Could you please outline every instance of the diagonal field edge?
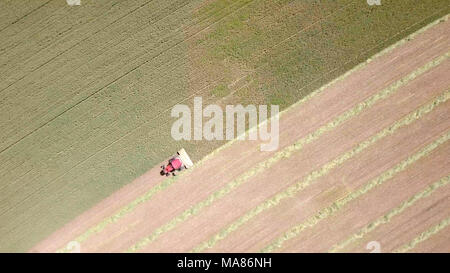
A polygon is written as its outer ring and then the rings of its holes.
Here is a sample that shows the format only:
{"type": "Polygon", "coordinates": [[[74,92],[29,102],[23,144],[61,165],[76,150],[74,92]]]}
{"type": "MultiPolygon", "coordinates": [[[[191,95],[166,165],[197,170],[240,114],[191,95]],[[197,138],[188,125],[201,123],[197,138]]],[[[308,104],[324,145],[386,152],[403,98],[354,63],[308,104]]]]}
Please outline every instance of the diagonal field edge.
{"type": "Polygon", "coordinates": [[[418,201],[428,197],[432,195],[435,191],[449,184],[450,184],[450,175],[447,175],[436,182],[430,185],[424,190],[414,195],[407,200],[403,202],[398,206],[379,218],[365,226],[345,240],[333,246],[328,252],[337,252],[343,249],[350,244],[354,242],[363,238],[369,233],[376,229],[379,225],[388,224],[392,218],[398,215],[413,205],[418,201]]]}
{"type": "Polygon", "coordinates": [[[350,202],[356,199],[389,180],[397,174],[403,171],[418,160],[428,155],[438,147],[450,139],[450,131],[447,131],[445,134],[422,149],[418,152],[410,156],[396,165],[372,180],[368,183],[357,190],[351,193],[342,199],[336,201],[331,205],[309,218],[304,222],[293,227],[286,232],[272,243],[261,250],[261,252],[272,252],[283,247],[284,242],[294,238],[307,228],[311,228],[324,219],[335,214],[338,211],[350,202]]]}
{"type": "MultiPolygon", "coordinates": [[[[32,195],[40,191],[44,188],[48,187],[49,185],[54,183],[55,181],[64,176],[75,168],[79,166],[96,155],[124,138],[129,135],[138,128],[150,121],[154,120],[160,116],[168,110],[164,110],[151,119],[145,122],[109,144],[92,154],[87,157],[70,168],[67,171],[53,179],[47,184],[37,190],[31,194],[27,195],[24,200],[20,201],[22,202],[27,199],[32,195]]],[[[236,11],[241,9],[250,4],[250,2],[255,0],[251,0],[243,5],[232,11],[210,25],[204,28],[198,32],[190,36],[188,39],[207,29],[212,25],[217,23],[236,11]]],[[[179,101],[175,104],[180,103],[189,99],[195,96],[194,94],[179,101]]],[[[33,133],[32,131],[31,133],[17,141],[16,144],[22,140],[29,135],[33,133]]],[[[10,211],[11,209],[2,212],[1,211],[2,215],[10,211]]],[[[0,151],[0,154],[9,148],[8,147],[0,151]]],[[[158,56],[166,52],[164,51],[157,54],[158,56]]],[[[19,180],[24,177],[23,176],[19,178],[19,180]]],[[[172,48],[167,49],[166,51],[171,49],[172,48]]],[[[179,44],[172,46],[174,47],[179,44]]],[[[234,5],[228,7],[232,7],[234,5]]],[[[180,42],[181,43],[184,41],[180,42]]]]}
{"type": "Polygon", "coordinates": [[[17,23],[28,16],[41,8],[46,5],[53,0],[48,0],[48,1],[39,6],[18,18],[1,29],[0,30],[0,34],[4,30],[13,25],[17,23]]]}
{"type": "MultiPolygon", "coordinates": [[[[136,206],[152,198],[153,195],[169,187],[171,184],[176,183],[179,178],[189,174],[196,168],[200,167],[218,153],[234,144],[239,138],[239,136],[213,151],[204,157],[191,169],[185,170],[185,172],[176,177],[171,178],[162,182],[148,191],[143,195],[121,209],[112,216],[105,219],[97,225],[89,229],[74,240],[80,242],[84,241],[93,234],[99,232],[110,223],[113,223],[123,216],[134,210],[136,206]]],[[[396,48],[415,38],[420,34],[426,31],[439,23],[447,21],[450,15],[445,15],[445,16],[436,20],[388,47],[351,69],[345,73],[319,88],[279,113],[279,118],[287,112],[305,103],[314,97],[318,95],[331,86],[343,80],[355,72],[363,68],[374,60],[392,51],[396,48]]],[[[260,124],[247,130],[244,134],[248,134],[252,131],[257,130],[260,125],[270,121],[266,120],[260,124]]],[[[63,253],[64,249],[63,248],[58,251],[63,253]]]]}
{"type": "MultiPolygon", "coordinates": [[[[243,183],[255,175],[264,171],[282,159],[290,157],[293,153],[301,150],[305,144],[311,143],[325,133],[332,130],[350,118],[356,116],[373,105],[378,101],[386,98],[390,95],[396,92],[399,88],[430,69],[438,65],[447,59],[450,54],[446,53],[430,62],[379,92],[370,97],[339,116],[332,121],[306,136],[300,139],[293,144],[276,153],[273,157],[259,163],[258,165],[229,183],[224,187],[210,195],[209,197],[186,210],[184,212],[153,232],[150,236],[146,237],[131,247],[128,251],[133,252],[138,250],[157,238],[161,234],[172,229],[179,223],[183,222],[191,216],[196,215],[202,209],[210,205],[215,201],[221,198],[243,183]]],[[[194,250],[195,251],[210,247],[223,238],[228,233],[237,228],[233,224],[227,232],[223,231],[204,244],[194,250]]],[[[391,133],[401,126],[393,126],[381,132],[374,137],[374,141],[367,143],[367,147],[383,137],[391,133]]],[[[402,120],[407,124],[412,121],[406,118],[402,120]]],[[[238,221],[247,221],[246,215],[238,221]]],[[[444,93],[444,99],[448,98],[448,93],[444,93]]],[[[289,192],[296,191],[290,187],[289,192]]],[[[363,146],[362,150],[367,148],[363,146]]],[[[411,119],[414,120],[415,116],[411,119]]]]}

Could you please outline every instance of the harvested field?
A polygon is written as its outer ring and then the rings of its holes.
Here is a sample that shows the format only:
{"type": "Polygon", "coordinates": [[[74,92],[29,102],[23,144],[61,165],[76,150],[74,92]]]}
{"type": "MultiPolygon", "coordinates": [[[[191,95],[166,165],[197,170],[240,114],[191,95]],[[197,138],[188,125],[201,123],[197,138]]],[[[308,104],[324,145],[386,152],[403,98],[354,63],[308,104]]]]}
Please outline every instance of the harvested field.
{"type": "MultiPolygon", "coordinates": [[[[450,196],[450,100],[450,20],[445,16],[359,65],[330,83],[312,92],[280,114],[280,145],[278,151],[262,152],[258,149],[262,141],[231,141],[198,162],[195,167],[176,177],[162,178],[155,167],[97,204],[33,247],[30,251],[43,252],[68,252],[67,244],[72,241],[80,242],[81,252],[353,252],[369,252],[368,246],[373,242],[379,243],[382,252],[449,252],[450,196]]],[[[221,87],[213,92],[213,96],[227,92],[221,87]]]]}

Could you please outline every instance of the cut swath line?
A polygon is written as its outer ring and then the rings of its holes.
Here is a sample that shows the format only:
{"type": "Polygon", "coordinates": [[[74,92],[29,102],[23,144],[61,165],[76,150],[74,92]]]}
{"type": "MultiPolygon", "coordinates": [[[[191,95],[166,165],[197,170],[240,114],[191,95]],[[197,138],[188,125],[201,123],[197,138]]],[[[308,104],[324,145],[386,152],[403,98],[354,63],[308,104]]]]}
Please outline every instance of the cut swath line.
{"type": "Polygon", "coordinates": [[[378,186],[391,179],[397,174],[410,166],[418,160],[430,154],[431,152],[444,143],[450,138],[450,130],[442,136],[418,152],[409,157],[405,160],[399,163],[392,168],[384,172],[380,175],[372,180],[362,187],[348,195],[342,199],[338,200],[328,207],[327,207],[308,219],[304,222],[293,227],[286,232],[280,237],[268,246],[261,250],[261,252],[272,252],[281,248],[285,242],[294,238],[307,228],[311,228],[313,227],[322,220],[331,216],[341,209],[350,202],[358,198],[378,186]]]}
{"type": "MultiPolygon", "coordinates": [[[[387,54],[408,41],[416,38],[419,34],[424,32],[436,25],[444,21],[448,21],[448,14],[442,18],[440,18],[392,45],[386,48],[365,61],[356,66],[340,76],[312,92],[308,95],[279,113],[280,117],[289,111],[307,102],[314,97],[325,91],[326,89],[340,81],[344,80],[353,73],[363,68],[375,59],[387,54]]],[[[136,206],[150,199],[155,194],[167,188],[181,177],[179,176],[165,181],[151,189],[142,196],[132,202],[121,209],[112,216],[105,219],[97,225],[89,229],[84,233],[77,237],[75,240],[80,242],[84,241],[93,234],[99,232],[104,229],[104,227],[111,223],[115,222],[124,215],[134,210],[136,206]]],[[[235,138],[208,154],[195,165],[194,168],[201,166],[210,159],[223,150],[233,145],[238,138],[235,138]]],[[[247,130],[244,134],[247,134],[253,130],[256,130],[261,124],[258,125],[247,130]]],[[[191,172],[194,169],[190,169],[180,175],[183,176],[191,172]]],[[[66,251],[64,247],[57,252],[62,252],[66,251]]],[[[268,122],[266,119],[263,123],[268,122]]]]}
{"type": "MultiPolygon", "coordinates": [[[[47,186],[51,184],[60,178],[64,176],[70,171],[84,163],[89,159],[93,157],[99,153],[103,151],[112,145],[123,139],[134,131],[142,126],[142,124],[132,130],[118,139],[114,141],[88,157],[73,166],[68,170],[64,173],[53,179],[47,186]]],[[[213,25],[223,20],[228,16],[243,8],[244,8],[255,0],[246,0],[243,4],[220,19],[212,24],[199,31],[201,32],[209,28],[213,25]]],[[[174,105],[181,103],[190,99],[201,92],[197,92],[183,99],[175,104],[174,105]]],[[[40,188],[35,192],[28,195],[25,199],[20,202],[22,202],[27,199],[33,194],[42,190],[44,188],[40,188]]],[[[155,120],[155,118],[159,117],[164,113],[169,110],[165,110],[160,113],[155,117],[150,120],[155,120]]],[[[237,4],[233,2],[233,4],[227,7],[228,8],[233,7],[237,4]]],[[[313,23],[313,25],[326,18],[326,17],[319,20],[313,23]]],[[[199,165],[206,160],[201,161],[196,164],[199,165]]],[[[1,214],[3,214],[9,211],[5,211],[1,214]]],[[[193,36],[197,35],[199,32],[193,35],[193,36]]],[[[279,45],[278,43],[274,48],[279,45]]],[[[22,137],[18,142],[23,139],[22,137]]],[[[352,3],[346,6],[350,6],[352,3]]],[[[4,151],[0,151],[1,154],[4,151]]],[[[302,31],[306,29],[305,27],[302,31]]],[[[327,17],[331,16],[331,14],[328,16],[327,17]]],[[[232,142],[234,141],[229,141],[232,142]]],[[[21,178],[24,176],[20,177],[21,178]]]]}
{"type": "Polygon", "coordinates": [[[394,251],[395,252],[399,253],[408,252],[412,250],[419,244],[425,241],[442,230],[443,229],[450,225],[450,218],[448,218],[443,220],[438,224],[423,232],[417,237],[407,244],[394,251]]]}
{"type": "MultiPolygon", "coordinates": [[[[398,47],[414,39],[421,34],[440,23],[446,22],[449,19],[450,15],[445,15],[420,29],[395,43],[372,56],[365,61],[357,65],[343,74],[335,78],[329,82],[310,93],[309,94],[280,112],[278,116],[280,118],[288,112],[305,103],[314,97],[320,94],[325,90],[335,84],[345,79],[355,72],[360,70],[369,64],[374,60],[383,56],[389,53],[398,47]]],[[[201,161],[196,164],[196,168],[224,149],[232,145],[236,142],[239,137],[229,141],[216,149],[204,157],[201,161]]],[[[258,129],[262,125],[269,121],[267,119],[259,124],[249,129],[243,134],[247,136],[249,133],[258,129]]],[[[333,71],[331,70],[326,73],[330,73],[333,71]]]]}
{"type": "Polygon", "coordinates": [[[404,202],[399,206],[393,209],[386,214],[380,217],[373,222],[370,223],[352,235],[347,239],[340,243],[332,247],[328,252],[337,252],[343,249],[352,243],[363,238],[369,233],[376,229],[379,225],[388,224],[392,218],[398,215],[413,205],[418,201],[430,196],[437,190],[449,184],[450,182],[450,175],[442,178],[438,181],[430,185],[424,190],[416,194],[404,202]]]}
{"type": "Polygon", "coordinates": [[[223,239],[253,218],[264,211],[272,208],[278,205],[281,201],[294,195],[310,185],[316,182],[317,179],[326,175],[332,170],[366,149],[371,146],[379,140],[394,133],[400,128],[410,124],[432,111],[436,107],[450,98],[450,92],[446,92],[431,102],[411,113],[402,119],[396,122],[389,127],[384,129],[369,139],[357,145],[352,149],[343,154],[332,161],[325,164],[319,169],[312,172],[302,180],[284,190],[273,197],[265,201],[250,211],[207,241],[201,244],[192,250],[194,252],[200,252],[205,249],[213,247],[217,242],[223,239]]]}
{"type": "Polygon", "coordinates": [[[24,15],[16,19],[12,22],[10,23],[0,30],[0,34],[4,30],[20,21],[36,11],[48,4],[48,3],[52,1],[53,0],[50,0],[33,9],[24,15]]]}
{"type": "MultiPolygon", "coordinates": [[[[95,226],[89,229],[74,240],[80,243],[85,241],[92,235],[101,231],[109,224],[115,223],[117,221],[122,217],[132,211],[135,207],[144,202],[150,199],[154,195],[159,192],[162,191],[177,181],[180,177],[172,177],[164,181],[152,188],[141,197],[128,204],[122,209],[110,217],[107,218],[95,226]]],[[[68,250],[64,248],[57,251],[58,252],[65,252],[68,250]]],[[[187,173],[190,170],[186,170],[187,173]]]]}
{"type": "MultiPolygon", "coordinates": [[[[295,152],[301,150],[304,145],[312,142],[320,137],[324,133],[332,130],[347,120],[357,115],[374,104],[378,101],[386,98],[397,91],[399,88],[425,72],[446,60],[449,54],[447,53],[442,56],[437,58],[381,91],[370,97],[349,110],[345,112],[329,123],[291,145],[276,153],[273,157],[259,163],[258,165],[229,183],[226,186],[212,194],[207,198],[188,209],[161,227],[155,230],[150,236],[146,237],[131,247],[128,251],[133,252],[138,250],[158,238],[161,234],[170,230],[190,217],[197,214],[204,208],[209,206],[214,202],[227,194],[255,175],[264,171],[282,159],[290,157],[295,152]]],[[[446,91],[442,96],[435,100],[435,104],[427,105],[429,108],[421,108],[414,113],[382,131],[371,139],[362,143],[341,157],[324,166],[325,169],[312,173],[305,182],[309,183],[356,154],[373,144],[373,143],[387,135],[391,134],[400,127],[408,124],[420,117],[423,112],[430,111],[439,103],[448,98],[448,94],[446,91]]],[[[195,251],[200,251],[213,245],[246,221],[250,218],[261,212],[259,206],[257,209],[244,217],[234,224],[194,250],[195,251]]],[[[267,204],[263,202],[262,207],[272,206],[274,202],[278,202],[286,197],[291,195],[298,190],[298,184],[288,188],[288,192],[277,196],[267,204]]]]}

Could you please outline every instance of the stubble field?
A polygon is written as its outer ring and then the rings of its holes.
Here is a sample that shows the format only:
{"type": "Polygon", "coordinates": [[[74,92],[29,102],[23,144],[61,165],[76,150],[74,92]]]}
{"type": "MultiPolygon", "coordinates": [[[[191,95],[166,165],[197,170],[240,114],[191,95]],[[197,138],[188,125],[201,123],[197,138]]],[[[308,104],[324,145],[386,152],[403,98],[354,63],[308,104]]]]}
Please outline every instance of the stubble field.
{"type": "MultiPolygon", "coordinates": [[[[193,96],[203,96],[204,103],[233,104],[278,104],[284,109],[389,45],[448,13],[448,1],[383,1],[382,6],[370,6],[364,1],[157,1],[83,1],[81,6],[68,6],[65,1],[21,1],[0,2],[0,234],[0,251],[26,251],[67,223],[168,157],[180,147],[185,147],[196,161],[224,143],[220,142],[175,142],[170,135],[170,108],[177,103],[192,104],[193,96]]],[[[223,173],[222,183],[227,182],[227,174],[223,173]]],[[[380,69],[380,77],[389,72],[380,69]]]]}

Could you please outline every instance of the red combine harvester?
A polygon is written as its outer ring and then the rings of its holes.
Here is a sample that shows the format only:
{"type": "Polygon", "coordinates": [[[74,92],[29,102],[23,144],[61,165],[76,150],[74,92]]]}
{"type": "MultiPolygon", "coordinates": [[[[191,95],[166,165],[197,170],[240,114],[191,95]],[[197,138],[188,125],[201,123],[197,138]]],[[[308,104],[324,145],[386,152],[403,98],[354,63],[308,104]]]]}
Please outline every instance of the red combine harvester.
{"type": "Polygon", "coordinates": [[[182,149],[176,153],[178,154],[176,155],[170,159],[167,165],[162,165],[161,167],[162,169],[160,173],[163,176],[169,176],[171,173],[174,177],[176,175],[176,171],[180,171],[184,169],[187,169],[193,166],[193,163],[190,158],[186,151],[182,149]]]}

